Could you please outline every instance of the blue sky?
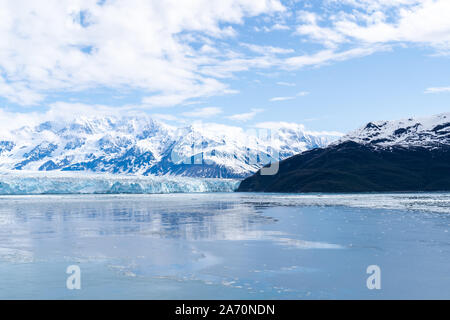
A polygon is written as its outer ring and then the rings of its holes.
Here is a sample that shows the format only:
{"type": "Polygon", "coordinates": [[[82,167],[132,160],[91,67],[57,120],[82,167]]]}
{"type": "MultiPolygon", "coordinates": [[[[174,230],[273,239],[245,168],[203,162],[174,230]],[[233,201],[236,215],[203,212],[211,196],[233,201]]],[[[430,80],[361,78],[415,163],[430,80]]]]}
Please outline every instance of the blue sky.
{"type": "Polygon", "coordinates": [[[87,114],[144,112],[164,121],[177,124],[201,121],[251,127],[263,122],[292,122],[305,124],[308,129],[347,132],[371,120],[394,119],[448,112],[450,105],[450,0],[325,0],[321,1],[237,0],[195,0],[191,1],[159,0],[102,1],[80,0],[16,1],[0,0],[0,80],[0,124],[19,122],[28,117],[46,119],[60,113],[87,114]]]}

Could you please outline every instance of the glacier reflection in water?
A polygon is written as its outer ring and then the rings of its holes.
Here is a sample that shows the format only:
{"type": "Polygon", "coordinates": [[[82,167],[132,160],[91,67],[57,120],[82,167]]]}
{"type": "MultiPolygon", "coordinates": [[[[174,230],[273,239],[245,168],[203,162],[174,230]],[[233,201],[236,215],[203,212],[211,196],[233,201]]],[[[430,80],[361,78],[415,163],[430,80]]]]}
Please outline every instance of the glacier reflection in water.
{"type": "Polygon", "coordinates": [[[312,298],[450,298],[450,281],[447,271],[450,260],[450,194],[295,195],[220,193],[214,194],[40,196],[0,196],[0,298],[95,298],[155,299],[202,298],[291,299],[312,298]],[[66,290],[66,267],[75,264],[80,265],[82,272],[82,291],[66,290]],[[375,264],[382,268],[382,291],[371,291],[366,288],[366,267],[375,264]]]}

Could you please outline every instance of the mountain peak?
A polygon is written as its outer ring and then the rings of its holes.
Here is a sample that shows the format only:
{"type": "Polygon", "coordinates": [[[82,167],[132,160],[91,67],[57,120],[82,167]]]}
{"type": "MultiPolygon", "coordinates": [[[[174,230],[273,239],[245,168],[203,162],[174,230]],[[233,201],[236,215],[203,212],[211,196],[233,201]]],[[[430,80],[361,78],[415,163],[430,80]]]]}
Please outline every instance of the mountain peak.
{"type": "Polygon", "coordinates": [[[128,174],[157,175],[174,175],[204,177],[218,177],[241,178],[253,173],[268,162],[267,155],[269,150],[274,150],[277,157],[282,159],[313,148],[325,146],[337,137],[305,133],[303,126],[297,126],[294,131],[292,126],[287,127],[281,126],[276,130],[281,134],[267,137],[267,134],[253,135],[239,127],[210,123],[195,123],[189,126],[176,128],[154,120],[148,116],[111,116],[103,117],[98,115],[91,117],[80,117],[74,120],[49,121],[10,132],[0,140],[0,170],[52,171],[81,171],[128,174]]]}
{"type": "Polygon", "coordinates": [[[340,193],[345,192],[377,192],[444,191],[450,191],[450,113],[424,118],[412,118],[394,121],[380,121],[370,122],[336,142],[325,148],[311,150],[289,158],[280,162],[278,174],[271,176],[262,175],[258,173],[244,180],[237,191],[256,192],[281,192],[285,193],[320,192],[340,193]]]}
{"type": "Polygon", "coordinates": [[[450,145],[450,113],[444,113],[429,117],[412,118],[390,121],[379,121],[371,122],[345,136],[333,144],[338,144],[347,141],[353,141],[360,144],[368,145],[379,148],[387,148],[396,146],[405,147],[420,147],[431,148],[441,145],[450,145]]]}

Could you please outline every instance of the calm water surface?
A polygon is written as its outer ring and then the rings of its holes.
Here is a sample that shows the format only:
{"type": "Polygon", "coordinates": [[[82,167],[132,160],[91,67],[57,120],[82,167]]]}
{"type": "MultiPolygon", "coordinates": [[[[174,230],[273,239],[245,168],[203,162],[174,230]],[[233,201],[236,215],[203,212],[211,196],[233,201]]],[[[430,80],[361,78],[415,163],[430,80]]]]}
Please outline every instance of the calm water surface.
{"type": "Polygon", "coordinates": [[[315,195],[230,194],[217,194],[46,196],[0,197],[0,299],[245,299],[341,299],[450,298],[450,193],[414,194],[315,195]],[[81,290],[67,290],[66,285],[66,268],[77,264],[81,269],[81,290]],[[366,284],[368,265],[377,265],[381,268],[382,290],[368,290],[366,284]]]}

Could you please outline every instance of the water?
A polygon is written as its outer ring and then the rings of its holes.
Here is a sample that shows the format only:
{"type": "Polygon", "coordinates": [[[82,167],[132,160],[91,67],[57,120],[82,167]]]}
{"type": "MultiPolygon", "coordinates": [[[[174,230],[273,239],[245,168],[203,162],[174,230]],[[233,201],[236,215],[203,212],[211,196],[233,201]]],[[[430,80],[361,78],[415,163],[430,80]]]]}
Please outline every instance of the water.
{"type": "Polygon", "coordinates": [[[223,193],[217,194],[31,196],[0,196],[0,299],[305,299],[374,299],[425,298],[450,299],[450,193],[412,194],[317,195],[285,195],[223,193]],[[66,267],[77,264],[81,270],[81,290],[67,290],[66,285],[66,267]],[[367,290],[368,265],[378,265],[381,269],[381,290],[367,290]]]}

